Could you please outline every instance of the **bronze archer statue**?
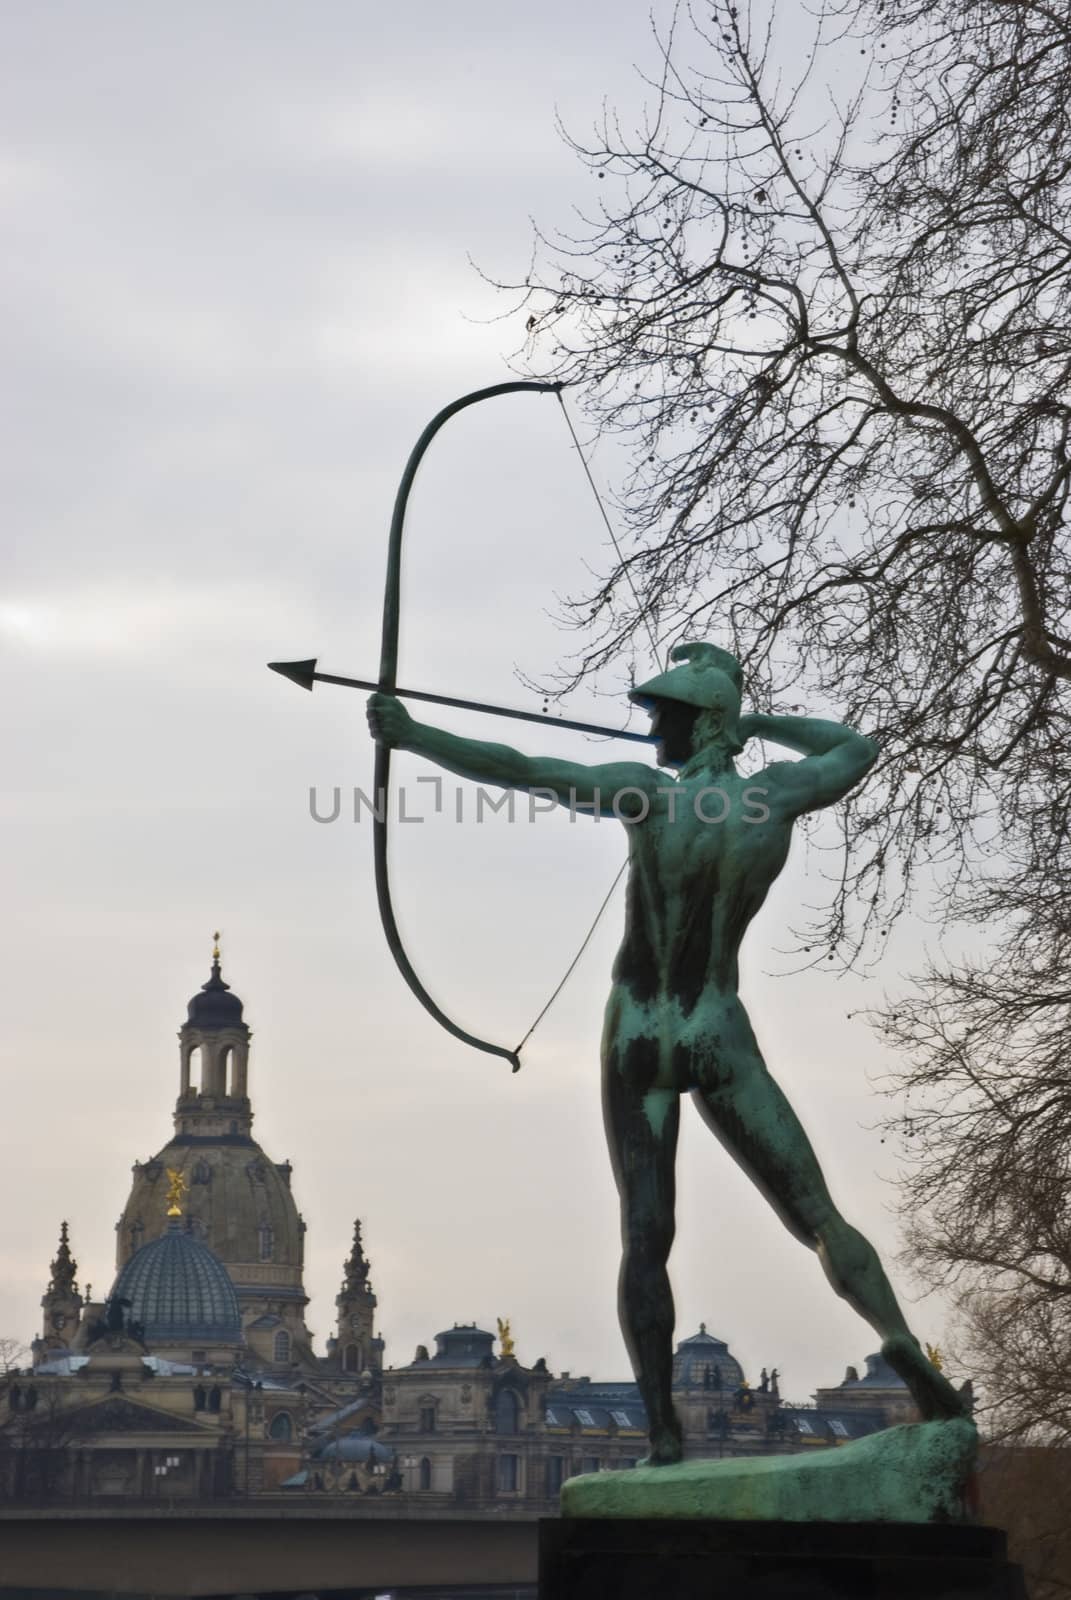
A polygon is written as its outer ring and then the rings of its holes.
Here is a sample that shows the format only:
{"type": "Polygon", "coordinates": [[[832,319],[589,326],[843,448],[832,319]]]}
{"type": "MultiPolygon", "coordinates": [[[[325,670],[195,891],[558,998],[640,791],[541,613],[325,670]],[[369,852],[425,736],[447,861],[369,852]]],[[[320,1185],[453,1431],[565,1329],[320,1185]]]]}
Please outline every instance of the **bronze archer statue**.
{"type": "Polygon", "coordinates": [[[628,828],[629,868],[625,935],[614,965],[602,1043],[604,1116],[621,1206],[623,1248],[619,1300],[622,1330],[649,1419],[651,1463],[673,1463],[681,1459],[681,1430],[671,1394],[674,1309],[666,1266],[675,1229],[675,1160],[681,1096],[688,1091],[711,1130],[758,1186],[793,1234],[817,1253],[832,1287],[879,1332],[886,1358],[906,1383],[926,1419],[964,1416],[965,1401],[920,1350],[873,1248],[837,1211],[805,1131],[763,1060],[738,990],[738,954],[744,934],[786,861],[796,818],[839,801],[865,777],[878,753],[872,741],[839,723],[797,716],[741,714],[742,668],[734,657],[710,643],[691,643],[673,650],[675,666],[632,691],[631,698],[651,713],[659,766],[675,770],[674,779],[636,760],[593,765],[525,755],[508,746],[459,737],[416,722],[395,697],[376,693],[369,702],[369,724],[377,741],[419,754],[460,776],[514,790],[551,792],[562,804],[617,817],[628,828]],[[733,760],[755,736],[783,745],[803,759],[772,764],[748,779],[737,773],[733,760]]]}

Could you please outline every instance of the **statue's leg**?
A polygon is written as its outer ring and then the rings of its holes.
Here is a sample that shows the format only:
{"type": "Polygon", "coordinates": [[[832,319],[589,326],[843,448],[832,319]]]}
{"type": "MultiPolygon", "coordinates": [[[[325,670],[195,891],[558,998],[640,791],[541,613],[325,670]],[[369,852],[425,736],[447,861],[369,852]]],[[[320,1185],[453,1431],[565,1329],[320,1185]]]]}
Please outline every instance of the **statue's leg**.
{"type": "Polygon", "coordinates": [[[847,1223],[835,1208],[810,1141],[783,1092],[767,1070],[741,1006],[722,1032],[716,1057],[704,1057],[692,1095],[703,1118],[760,1189],[794,1235],[816,1251],[833,1289],[867,1320],[883,1340],[883,1353],[907,1384],[925,1418],[963,1415],[964,1403],[950,1383],[930,1364],[912,1335],[875,1250],[859,1231],[847,1223]]]}
{"type": "Polygon", "coordinates": [[[648,1415],[651,1464],[670,1464],[682,1459],[681,1428],[672,1400],[674,1306],[666,1265],[674,1236],[675,1177],[674,1168],[680,1110],[679,1093],[651,1086],[657,1076],[658,1048],[654,1040],[637,1038],[619,1044],[611,1037],[604,1042],[603,1104],[606,1132],[621,1205],[622,1255],[618,1299],[619,1319],[633,1369],[648,1415]]]}

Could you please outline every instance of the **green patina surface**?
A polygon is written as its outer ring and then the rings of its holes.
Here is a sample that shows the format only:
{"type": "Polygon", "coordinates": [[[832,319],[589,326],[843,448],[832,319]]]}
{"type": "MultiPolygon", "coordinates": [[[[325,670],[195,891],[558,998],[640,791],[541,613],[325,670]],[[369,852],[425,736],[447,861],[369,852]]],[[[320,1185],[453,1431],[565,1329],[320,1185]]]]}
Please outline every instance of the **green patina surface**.
{"type": "Polygon", "coordinates": [[[970,1420],[962,1419],[899,1426],[837,1448],[816,1450],[813,1454],[693,1462],[585,1475],[569,1479],[561,1491],[561,1514],[573,1518],[698,1518],[716,1520],[751,1520],[932,1523],[964,1521],[967,1486],[974,1469],[978,1432],[970,1420]]]}
{"type": "MultiPolygon", "coordinates": [[[[741,712],[742,670],[737,660],[713,644],[695,640],[672,650],[673,665],[629,695],[650,712],[659,768],[635,760],[589,763],[526,755],[508,746],[464,738],[415,722],[396,698],[377,693],[368,707],[372,731],[382,746],[405,749],[474,781],[555,799],[573,811],[620,821],[626,827],[629,861],[624,935],[614,965],[602,1039],[603,1107],[612,1167],[620,1195],[623,1253],[618,1306],[624,1338],[648,1417],[651,1459],[664,1468],[681,1461],[682,1432],[672,1393],[674,1307],[667,1265],[675,1228],[675,1162],[681,1102],[685,1095],[799,1240],[816,1252],[833,1288],[879,1333],[885,1358],[907,1384],[924,1419],[962,1416],[965,1404],[915,1340],[874,1248],[837,1210],[806,1132],[768,1069],[737,989],[743,937],[787,860],[795,823],[804,815],[834,804],[856,789],[878,757],[877,745],[844,724],[804,716],[741,712]],[[781,745],[803,759],[771,762],[748,778],[737,771],[734,758],[754,739],[781,745]]],[[[638,1493],[644,1478],[634,1474],[629,1493],[638,1493]]]]}

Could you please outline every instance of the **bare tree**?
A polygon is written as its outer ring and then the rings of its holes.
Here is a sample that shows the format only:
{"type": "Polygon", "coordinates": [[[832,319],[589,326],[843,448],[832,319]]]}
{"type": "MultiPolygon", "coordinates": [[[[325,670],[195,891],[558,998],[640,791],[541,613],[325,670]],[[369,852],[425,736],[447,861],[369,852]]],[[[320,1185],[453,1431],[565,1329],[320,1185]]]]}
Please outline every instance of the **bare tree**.
{"type": "Polygon", "coordinates": [[[982,1452],[979,1479],[982,1521],[1008,1529],[1010,1559],[1022,1565],[1031,1600],[1066,1600],[1071,1593],[1071,1463],[1063,1456],[1055,1458],[1050,1450],[996,1447],[982,1452]]]}
{"type": "Polygon", "coordinates": [[[25,1500],[47,1503],[73,1491],[71,1447],[93,1431],[89,1417],[56,1381],[11,1373],[0,1390],[0,1499],[25,1500]]]}
{"type": "Polygon", "coordinates": [[[9,1373],[18,1367],[21,1361],[27,1353],[27,1347],[24,1341],[8,1336],[0,1336],[0,1373],[9,1373]]]}
{"type": "Polygon", "coordinates": [[[886,26],[877,0],[822,13],[796,86],[780,90],[771,20],[719,0],[713,12],[681,6],[674,12],[642,129],[631,138],[609,114],[591,142],[571,141],[598,186],[597,204],[571,237],[544,241],[544,261],[524,286],[533,340],[527,359],[540,373],[583,384],[593,422],[631,444],[635,465],[619,497],[628,548],[570,614],[588,638],[564,686],[618,658],[646,616],[666,639],[708,630],[736,643],[757,694],[832,702],[882,740],[881,772],[846,810],[846,831],[854,846],[824,937],[830,948],[851,954],[845,911],[852,900],[870,929],[905,900],[921,862],[984,863],[995,821],[1018,815],[1023,786],[1051,764],[1064,771],[1071,657],[1065,512],[1068,488],[1071,237],[1060,228],[1069,193],[1061,93],[1071,87],[1066,21],[1058,63],[1038,65],[1020,40],[1015,93],[1030,98],[1029,73],[1065,76],[1048,94],[1058,126],[1039,157],[1027,157],[1020,132],[1000,149],[1001,120],[980,118],[970,74],[986,84],[1025,10],[992,0],[918,0],[907,42],[886,26]],[[921,72],[909,39],[948,32],[939,73],[921,72]],[[818,100],[821,68],[846,86],[818,100]],[[976,16],[989,53],[973,59],[976,16]]]}
{"type": "Polygon", "coordinates": [[[607,112],[590,140],[569,140],[591,174],[595,200],[568,235],[544,236],[524,289],[529,367],[582,385],[593,426],[630,446],[633,466],[619,494],[625,549],[567,613],[587,641],[561,679],[565,688],[611,664],[646,620],[666,639],[709,632],[737,646],[758,697],[828,702],[882,742],[875,778],[844,809],[844,861],[831,910],[803,938],[813,957],[852,960],[909,900],[921,873],[976,953],[924,972],[913,996],[878,1019],[905,1062],[894,1088],[907,1091],[905,1211],[914,1220],[910,1253],[925,1280],[953,1285],[963,1317],[962,1353],[982,1379],[993,1424],[1011,1436],[1066,1440],[1071,1426],[1071,1175],[1066,1148],[1071,1100],[1069,1017],[1071,566],[1067,511],[1071,472],[1071,15],[1041,0],[828,0],[789,82],[771,4],[677,5],[661,33],[638,132],[607,112]]]}
{"type": "Polygon", "coordinates": [[[963,911],[1002,930],[986,956],[928,970],[916,992],[880,1018],[887,1039],[904,1057],[896,1088],[906,1092],[908,1109],[894,1119],[910,1153],[903,1179],[903,1210],[908,1222],[908,1258],[924,1283],[952,1288],[959,1309],[958,1360],[979,1382],[989,1432],[1004,1439],[1071,1446],[1071,1064],[1068,1043],[1071,1026],[1071,884],[1066,866],[1054,861],[1048,875],[1032,862],[980,886],[963,911]]]}

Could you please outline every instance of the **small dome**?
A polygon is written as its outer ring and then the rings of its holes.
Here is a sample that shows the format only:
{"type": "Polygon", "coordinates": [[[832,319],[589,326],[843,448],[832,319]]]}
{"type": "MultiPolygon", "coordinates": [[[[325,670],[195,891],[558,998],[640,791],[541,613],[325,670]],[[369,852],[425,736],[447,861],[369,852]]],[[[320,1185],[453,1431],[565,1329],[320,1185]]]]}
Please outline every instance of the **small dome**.
{"type": "Polygon", "coordinates": [[[494,1335],[473,1325],[457,1325],[435,1335],[436,1351],[432,1361],[444,1366],[463,1367],[477,1367],[493,1359],[494,1335]]]}
{"type": "Polygon", "coordinates": [[[118,1274],[111,1298],[129,1301],[131,1322],[141,1324],[148,1346],[191,1342],[238,1343],[241,1339],[241,1318],[236,1291],[226,1268],[210,1249],[174,1222],[165,1234],[139,1248],[118,1274]]]}
{"type": "Polygon", "coordinates": [[[240,999],[230,992],[230,987],[222,978],[219,960],[217,956],[213,961],[209,980],[188,1003],[188,1024],[204,1030],[214,1030],[236,1026],[243,1027],[243,1005],[240,999]]]}
{"type": "Polygon", "coordinates": [[[883,1354],[879,1352],[865,1357],[866,1371],[863,1377],[859,1377],[856,1369],[849,1369],[849,1374],[838,1388],[874,1388],[891,1389],[896,1388],[906,1390],[907,1385],[889,1364],[883,1354]]]}
{"type": "Polygon", "coordinates": [[[735,1390],[742,1384],[744,1375],[741,1365],[731,1354],[726,1343],[707,1333],[705,1324],[701,1324],[698,1334],[678,1343],[673,1364],[673,1385],[678,1386],[735,1390]]]}

